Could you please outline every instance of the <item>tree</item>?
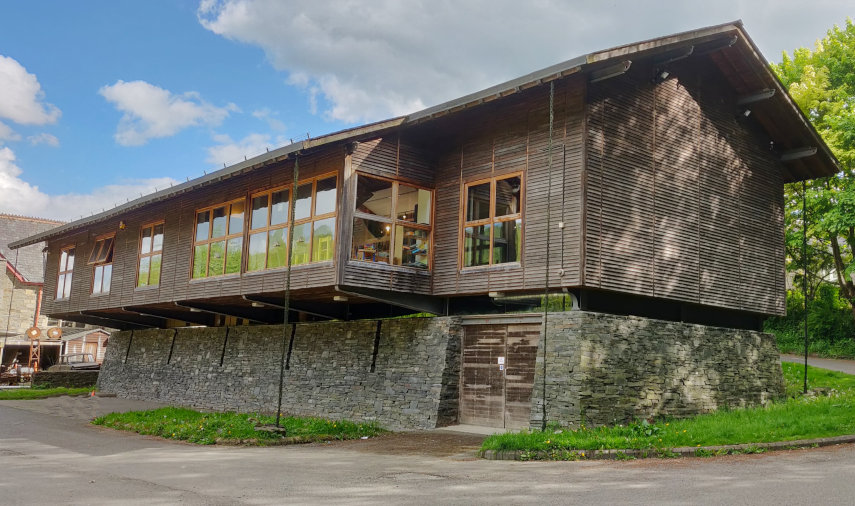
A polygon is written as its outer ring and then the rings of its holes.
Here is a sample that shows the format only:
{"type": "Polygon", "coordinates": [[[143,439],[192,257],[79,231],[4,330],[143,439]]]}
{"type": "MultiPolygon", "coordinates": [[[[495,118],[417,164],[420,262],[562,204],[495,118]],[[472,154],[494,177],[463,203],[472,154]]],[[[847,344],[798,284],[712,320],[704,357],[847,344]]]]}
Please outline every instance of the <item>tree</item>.
{"type": "MultiPolygon", "coordinates": [[[[828,145],[841,164],[842,171],[834,176],[808,182],[807,187],[808,252],[810,277],[797,279],[798,284],[807,284],[809,297],[817,290],[826,273],[832,273],[840,288],[840,296],[848,301],[855,319],[855,283],[852,276],[855,271],[855,23],[848,18],[843,28],[836,25],[828,31],[826,37],[816,42],[814,51],[804,48],[795,49],[792,58],[784,51],[781,63],[771,65],[795,101],[828,145]]],[[[802,184],[789,184],[785,189],[788,265],[788,271],[799,272],[803,265],[802,250],[802,184]]]]}

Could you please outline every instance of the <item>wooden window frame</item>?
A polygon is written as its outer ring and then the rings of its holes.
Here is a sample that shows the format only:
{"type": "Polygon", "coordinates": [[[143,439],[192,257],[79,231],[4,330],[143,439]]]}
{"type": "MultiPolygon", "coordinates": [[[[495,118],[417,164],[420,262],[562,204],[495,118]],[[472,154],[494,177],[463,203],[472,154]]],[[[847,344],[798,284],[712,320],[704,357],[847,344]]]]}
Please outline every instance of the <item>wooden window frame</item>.
{"type": "Polygon", "coordinates": [[[484,269],[498,266],[521,265],[523,253],[524,233],[523,207],[525,187],[524,173],[521,171],[464,182],[461,194],[461,225],[459,239],[459,264],[461,270],[484,269]],[[520,254],[518,260],[511,262],[493,263],[493,255],[495,224],[508,222],[520,220],[520,254]],[[490,225],[489,254],[489,263],[485,265],[465,266],[465,247],[466,243],[465,232],[466,228],[471,227],[483,226],[490,225]],[[517,213],[495,217],[496,193],[496,182],[515,177],[519,177],[520,182],[519,208],[517,213]],[[480,185],[486,183],[490,183],[489,217],[484,219],[467,221],[468,203],[468,191],[470,187],[480,185]]]}
{"type": "MultiPolygon", "coordinates": [[[[312,196],[310,213],[309,217],[294,220],[293,227],[297,227],[307,223],[312,223],[330,218],[334,218],[335,225],[333,232],[332,258],[325,260],[313,261],[314,226],[310,226],[308,261],[299,265],[308,265],[314,263],[334,262],[335,258],[335,244],[338,239],[337,234],[339,226],[338,219],[338,204],[340,200],[340,189],[338,172],[330,172],[321,175],[306,179],[302,181],[298,181],[297,188],[291,188],[290,198],[296,201],[297,189],[311,182],[312,186],[312,196]],[[331,178],[334,178],[336,191],[335,204],[332,212],[316,215],[317,197],[317,185],[318,181],[331,178]]],[[[286,244],[289,249],[294,245],[286,244]]],[[[287,186],[290,188],[294,184],[287,186]]],[[[286,254],[289,254],[286,249],[286,254]]]]}
{"type": "Polygon", "coordinates": [[[94,245],[87,264],[92,266],[92,276],[90,282],[90,296],[100,296],[107,295],[111,292],[112,278],[112,268],[115,251],[115,232],[111,233],[96,236],[94,245]],[[105,291],[103,273],[107,266],[110,266],[110,282],[105,291]],[[100,268],[102,270],[100,280],[100,290],[96,293],[95,286],[96,274],[100,268]],[[98,261],[101,256],[102,251],[104,254],[104,260],[98,261]],[[105,253],[104,250],[105,247],[110,248],[105,253]],[[109,244],[105,241],[110,240],[109,244]],[[98,254],[95,254],[97,248],[98,254]]]}
{"type": "MultiPolygon", "coordinates": [[[[253,273],[282,268],[287,266],[268,268],[269,250],[269,233],[276,230],[287,229],[290,225],[290,210],[291,200],[294,196],[292,185],[285,185],[261,191],[250,193],[246,210],[246,233],[245,246],[244,250],[246,255],[242,266],[246,273],[253,273]],[[262,233],[266,234],[265,245],[264,268],[249,271],[249,248],[251,237],[262,233]],[[270,225],[272,214],[272,195],[283,190],[288,190],[288,206],[286,213],[285,221],[275,225],[270,225]],[[262,196],[267,196],[267,212],[266,225],[258,228],[252,228],[252,204],[255,199],[262,196]]],[[[289,246],[286,237],[286,256],[289,246]]]]}
{"type": "Polygon", "coordinates": [[[353,219],[360,218],[389,224],[391,228],[389,238],[391,255],[388,262],[370,261],[353,257],[353,240],[351,236],[351,243],[348,247],[350,251],[347,258],[352,261],[370,264],[384,264],[394,268],[400,268],[422,272],[429,272],[433,271],[434,251],[435,193],[434,189],[407,181],[400,180],[357,171],[355,185],[358,189],[359,177],[365,177],[388,182],[392,184],[392,190],[390,208],[390,216],[386,217],[354,210],[353,219]],[[430,248],[427,268],[399,265],[394,265],[394,254],[395,236],[397,226],[413,228],[428,231],[430,248]],[[430,192],[430,224],[426,225],[397,219],[397,207],[400,184],[418,189],[430,192]]]}
{"type": "MultiPolygon", "coordinates": [[[[165,221],[163,220],[141,225],[138,240],[138,257],[135,281],[135,289],[145,289],[151,287],[158,287],[160,282],[160,274],[156,283],[151,283],[151,263],[149,263],[148,282],[146,285],[139,285],[140,266],[144,258],[150,258],[159,254],[161,257],[161,272],[162,274],[163,250],[163,245],[165,241],[165,221]],[[154,250],[154,228],[159,225],[164,225],[163,233],[164,237],[159,250],[154,250]],[[143,234],[146,229],[151,229],[151,243],[149,253],[142,253],[142,246],[143,234]]],[[[195,220],[194,222],[194,233],[195,231],[195,220]]]]}
{"type": "Polygon", "coordinates": [[[190,278],[191,282],[223,277],[240,275],[243,271],[245,262],[246,241],[245,240],[247,228],[247,198],[243,197],[234,199],[209,206],[197,209],[193,216],[193,226],[192,230],[193,240],[191,247],[190,278]],[[226,256],[224,260],[224,274],[207,275],[210,264],[211,244],[222,241],[226,243],[226,256]],[[242,238],[241,253],[241,264],[237,273],[225,273],[225,266],[227,262],[228,245],[229,239],[242,238]],[[241,201],[244,205],[243,227],[240,233],[229,233],[231,211],[232,205],[241,201]],[[212,237],[213,229],[213,210],[222,207],[226,207],[226,234],[222,236],[212,237]],[[208,245],[205,266],[205,276],[193,277],[195,262],[195,247],[208,245]],[[206,211],[210,213],[208,236],[205,240],[196,240],[198,214],[206,211]]]}
{"type": "Polygon", "coordinates": [[[71,288],[73,277],[74,264],[76,263],[76,245],[71,245],[60,248],[60,262],[57,274],[57,281],[56,300],[70,300],[71,288]],[[71,269],[67,268],[69,253],[71,250],[74,258],[71,269]],[[67,285],[69,288],[69,296],[63,296],[67,285]],[[64,266],[62,262],[63,254],[66,254],[66,261],[64,266]],[[61,285],[59,279],[64,279],[61,285]]]}

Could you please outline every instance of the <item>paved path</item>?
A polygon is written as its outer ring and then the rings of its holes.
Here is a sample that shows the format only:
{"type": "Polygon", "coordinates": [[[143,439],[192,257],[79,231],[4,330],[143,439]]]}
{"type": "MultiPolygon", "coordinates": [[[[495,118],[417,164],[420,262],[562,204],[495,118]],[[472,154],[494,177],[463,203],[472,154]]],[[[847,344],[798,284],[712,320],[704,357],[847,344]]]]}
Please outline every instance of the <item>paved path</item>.
{"type": "Polygon", "coordinates": [[[52,504],[271,504],[294,503],[355,504],[516,504],[536,502],[544,504],[771,504],[851,504],[855,493],[855,445],[709,459],[651,460],[627,462],[532,462],[482,461],[469,454],[442,456],[403,454],[388,455],[365,450],[359,440],[348,444],[255,448],[209,447],[193,446],[92,427],[81,420],[87,410],[135,409],[132,401],[78,398],[52,401],[64,407],[65,416],[50,411],[51,400],[29,405],[27,401],[2,401],[0,409],[0,504],[52,504]]]}
{"type": "MultiPolygon", "coordinates": [[[[850,374],[855,375],[855,360],[831,359],[808,357],[808,365],[820,368],[838,371],[850,374]]],[[[781,361],[789,362],[804,363],[804,356],[781,354],[781,361]]]]}

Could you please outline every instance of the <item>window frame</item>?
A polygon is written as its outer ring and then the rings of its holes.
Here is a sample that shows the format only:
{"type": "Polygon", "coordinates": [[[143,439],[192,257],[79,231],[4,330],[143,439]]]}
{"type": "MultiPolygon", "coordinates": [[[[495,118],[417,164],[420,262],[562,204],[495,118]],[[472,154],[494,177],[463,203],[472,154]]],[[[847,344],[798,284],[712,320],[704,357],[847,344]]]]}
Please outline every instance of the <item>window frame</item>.
{"type": "MultiPolygon", "coordinates": [[[[292,185],[283,185],[264,190],[250,193],[248,197],[248,204],[246,207],[246,237],[244,250],[247,257],[242,260],[242,272],[247,273],[255,273],[278,269],[288,266],[268,268],[269,250],[269,235],[270,231],[286,229],[290,226],[290,216],[291,200],[294,196],[292,185]],[[249,270],[249,249],[252,236],[262,233],[265,233],[265,246],[264,267],[260,269],[249,270]],[[273,194],[287,189],[288,195],[288,206],[286,213],[285,221],[275,225],[270,224],[273,211],[272,200],[273,194]],[[265,225],[258,228],[252,228],[252,206],[253,200],[262,196],[267,196],[267,216],[265,225]]],[[[288,246],[286,237],[286,259],[290,245],[288,246]]]]}
{"type": "Polygon", "coordinates": [[[244,271],[246,243],[245,239],[247,228],[247,198],[245,196],[229,200],[212,205],[196,209],[193,215],[191,254],[189,277],[190,281],[196,281],[233,276],[240,276],[244,271]],[[223,273],[215,275],[208,275],[210,264],[211,244],[223,241],[226,244],[223,273]],[[229,240],[241,237],[241,265],[236,273],[225,273],[225,267],[227,263],[228,245],[229,240]],[[244,207],[242,228],[240,233],[229,233],[230,220],[232,205],[239,202],[243,203],[244,207]],[[222,207],[226,207],[226,234],[222,236],[212,237],[213,229],[213,210],[222,207]],[[193,276],[196,261],[195,254],[196,247],[208,245],[205,266],[205,275],[200,277],[193,276]],[[199,213],[210,212],[207,238],[203,240],[196,240],[199,213]]]}
{"type": "Polygon", "coordinates": [[[523,171],[518,171],[505,174],[476,179],[463,183],[460,197],[461,206],[459,244],[459,270],[469,270],[486,269],[505,266],[522,266],[524,234],[523,206],[525,194],[525,180],[523,171]],[[520,252],[519,257],[516,261],[510,262],[494,263],[493,259],[495,224],[510,222],[520,220],[520,252]],[[466,251],[466,228],[489,225],[490,229],[488,264],[468,266],[465,265],[466,251]],[[499,181],[519,177],[520,181],[519,204],[517,213],[495,217],[496,208],[496,186],[499,181]],[[489,218],[467,221],[468,210],[468,193],[470,187],[482,185],[489,182],[490,187],[489,218]]]}
{"type": "Polygon", "coordinates": [[[434,228],[436,207],[435,203],[436,193],[434,189],[417,183],[363,172],[355,171],[356,179],[353,187],[358,188],[359,178],[364,177],[384,181],[392,184],[390,208],[390,213],[388,217],[359,211],[354,207],[351,219],[364,219],[389,224],[391,228],[389,236],[390,252],[389,261],[381,262],[355,258],[353,251],[353,237],[351,233],[348,257],[348,261],[360,262],[362,264],[384,265],[394,268],[400,268],[420,272],[432,272],[434,264],[434,228]],[[430,248],[428,255],[428,264],[426,268],[402,265],[395,265],[394,260],[395,237],[398,226],[418,229],[427,231],[430,248]],[[430,221],[428,225],[397,219],[397,211],[400,184],[429,192],[430,196],[430,221]]]}
{"type": "MultiPolygon", "coordinates": [[[[289,252],[295,237],[291,234],[291,241],[286,245],[289,249],[284,251],[286,255],[291,255],[291,268],[302,265],[321,264],[325,262],[335,262],[335,245],[338,239],[338,206],[341,189],[338,183],[339,179],[338,172],[329,172],[317,176],[313,176],[297,182],[297,187],[293,189],[294,183],[287,185],[291,190],[290,198],[294,199],[296,209],[297,189],[309,183],[312,185],[312,203],[308,217],[295,220],[290,226],[294,227],[332,218],[334,219],[335,226],[333,230],[332,259],[313,261],[315,234],[315,226],[310,227],[309,242],[309,261],[294,266],[294,256],[289,252]],[[330,178],[335,178],[335,203],[332,212],[315,215],[318,202],[318,181],[330,178]]],[[[287,268],[286,264],[284,267],[277,267],[267,270],[273,270],[287,268]]],[[[288,215],[292,214],[289,206],[288,215]]],[[[292,205],[289,200],[288,205],[292,205]]]]}
{"type": "Polygon", "coordinates": [[[116,233],[112,232],[96,236],[92,252],[89,257],[87,264],[92,266],[92,276],[90,280],[90,296],[101,296],[110,294],[112,283],[112,267],[115,254],[116,233]],[[110,268],[110,284],[104,290],[104,273],[108,265],[110,268]],[[95,286],[96,274],[101,268],[100,286],[100,290],[95,293],[95,286]],[[101,257],[109,238],[109,248],[104,255],[104,260],[98,261],[97,259],[101,257]],[[96,247],[98,252],[97,257],[95,255],[96,247]],[[91,260],[95,256],[95,261],[91,260]]]}
{"type": "Polygon", "coordinates": [[[60,252],[59,265],[57,275],[57,287],[55,300],[60,301],[69,300],[71,293],[71,286],[73,278],[74,266],[76,262],[76,245],[69,245],[60,248],[60,252]],[[68,257],[73,256],[74,258],[71,269],[67,269],[68,257]],[[63,254],[66,254],[66,261],[64,266],[62,262],[63,254]],[[63,296],[65,291],[65,286],[68,286],[68,296],[63,296]],[[60,286],[59,280],[62,276],[63,282],[62,286],[60,286]],[[72,255],[67,254],[71,251],[72,255]]]}
{"type": "MultiPolygon", "coordinates": [[[[159,254],[161,257],[161,272],[162,274],[163,256],[163,246],[165,242],[165,220],[161,220],[141,225],[138,238],[138,255],[135,280],[135,289],[143,289],[160,287],[160,274],[156,283],[151,283],[151,260],[149,261],[148,282],[146,285],[140,285],[139,282],[141,264],[144,258],[150,258],[159,254]],[[154,250],[154,230],[158,225],[162,225],[164,238],[161,243],[161,248],[158,250],[154,250]],[[149,253],[142,253],[142,248],[143,234],[146,229],[151,229],[151,243],[149,253]]],[[[194,223],[194,233],[195,231],[195,221],[194,223]]]]}

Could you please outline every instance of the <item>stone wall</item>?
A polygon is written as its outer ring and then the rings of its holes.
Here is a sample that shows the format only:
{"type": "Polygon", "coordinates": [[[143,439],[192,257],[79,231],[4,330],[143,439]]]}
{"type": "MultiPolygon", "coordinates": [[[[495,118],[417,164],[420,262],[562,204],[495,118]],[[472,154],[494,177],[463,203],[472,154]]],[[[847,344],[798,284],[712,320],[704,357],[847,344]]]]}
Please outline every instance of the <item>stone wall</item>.
{"type": "Polygon", "coordinates": [[[118,332],[111,336],[98,384],[102,391],[132,398],[148,399],[207,409],[275,412],[278,394],[279,362],[284,341],[286,355],[293,330],[293,343],[284,373],[282,411],[288,414],[377,421],[388,428],[431,428],[456,421],[458,364],[461,327],[458,319],[451,317],[311,323],[283,326],[248,326],[224,328],[196,328],[118,332]],[[379,338],[373,372],[372,363],[379,324],[379,338]]]}
{"type": "Polygon", "coordinates": [[[42,371],[37,373],[33,376],[32,385],[37,386],[68,387],[73,388],[95,386],[99,375],[99,371],[53,372],[42,371]]]}
{"type": "MultiPolygon", "coordinates": [[[[763,405],[785,393],[778,351],[774,337],[767,333],[579,311],[549,314],[546,347],[546,419],[567,426],[583,424],[598,425],[659,416],[681,417],[728,407],[763,405]]],[[[538,428],[542,425],[544,401],[543,340],[539,345],[535,383],[532,402],[532,427],[538,428]]]]}
{"type": "MultiPolygon", "coordinates": [[[[0,260],[0,332],[5,332],[8,326],[9,335],[22,334],[29,328],[33,326],[35,313],[37,306],[40,285],[26,285],[17,280],[12,273],[6,266],[6,261],[0,260]]],[[[46,330],[46,316],[40,315],[39,326],[42,330],[46,330]]]]}

